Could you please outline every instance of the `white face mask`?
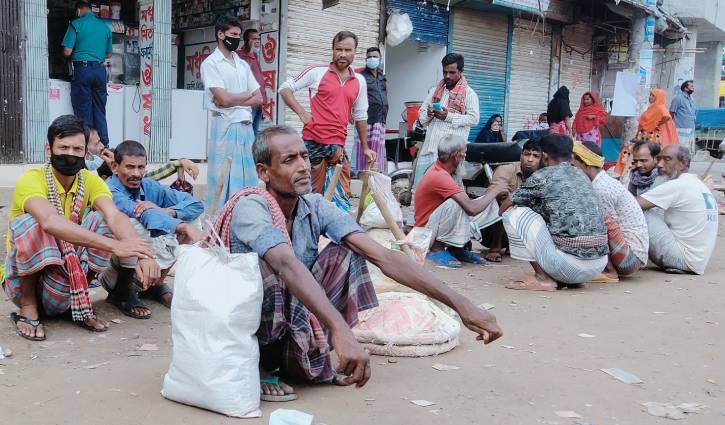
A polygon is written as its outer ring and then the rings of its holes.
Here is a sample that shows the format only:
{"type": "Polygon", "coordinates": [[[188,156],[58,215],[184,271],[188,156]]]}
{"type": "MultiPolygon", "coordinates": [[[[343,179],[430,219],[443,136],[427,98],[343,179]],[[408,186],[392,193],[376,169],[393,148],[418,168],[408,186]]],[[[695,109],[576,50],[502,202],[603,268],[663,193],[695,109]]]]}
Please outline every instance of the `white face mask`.
{"type": "Polygon", "coordinates": [[[366,63],[367,68],[371,69],[375,69],[379,68],[380,64],[380,58],[374,57],[369,57],[371,58],[367,58],[366,63]]]}
{"type": "Polygon", "coordinates": [[[104,164],[104,159],[96,155],[92,155],[92,159],[86,159],[85,162],[86,168],[90,171],[95,171],[99,168],[104,164]]]}

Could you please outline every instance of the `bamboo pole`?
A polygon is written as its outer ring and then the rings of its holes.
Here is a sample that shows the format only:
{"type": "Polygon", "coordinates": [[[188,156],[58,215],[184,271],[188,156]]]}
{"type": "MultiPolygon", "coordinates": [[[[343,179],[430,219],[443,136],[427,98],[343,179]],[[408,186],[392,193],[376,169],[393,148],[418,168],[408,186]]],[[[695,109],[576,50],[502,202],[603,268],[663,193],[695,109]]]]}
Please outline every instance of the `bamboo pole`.
{"type": "Polygon", "coordinates": [[[337,185],[343,168],[342,164],[337,164],[329,185],[324,195],[324,198],[329,201],[331,201],[335,193],[337,185]]]}
{"type": "Polygon", "coordinates": [[[362,180],[362,190],[359,198],[359,202],[357,211],[356,222],[359,224],[362,214],[364,211],[364,202],[369,190],[369,181],[370,175],[367,170],[360,173],[362,180]]]}
{"type": "MultiPolygon", "coordinates": [[[[396,222],[380,194],[374,191],[371,191],[373,199],[384,218],[386,223],[396,239],[396,240],[401,241],[405,239],[405,235],[396,222]]],[[[411,248],[407,245],[402,244],[401,247],[402,251],[412,259],[415,260],[415,256],[411,248]]]]}

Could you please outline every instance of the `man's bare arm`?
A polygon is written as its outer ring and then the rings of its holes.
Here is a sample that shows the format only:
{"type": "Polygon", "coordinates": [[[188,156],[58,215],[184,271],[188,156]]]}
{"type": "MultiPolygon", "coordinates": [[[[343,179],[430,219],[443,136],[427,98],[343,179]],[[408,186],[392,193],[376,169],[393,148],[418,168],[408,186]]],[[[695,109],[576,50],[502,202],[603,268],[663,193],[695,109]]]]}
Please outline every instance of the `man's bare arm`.
{"type": "Polygon", "coordinates": [[[454,291],[423,268],[414,262],[406,255],[401,252],[392,251],[385,248],[376,242],[365,233],[353,233],[344,238],[344,243],[355,252],[378,266],[385,275],[410,288],[439,301],[450,307],[458,313],[466,327],[479,334],[479,339],[488,344],[503,335],[494,316],[487,312],[477,307],[469,300],[460,294],[454,291]]]}
{"type": "Polygon", "coordinates": [[[637,196],[636,199],[641,208],[645,211],[656,207],[656,205],[642,197],[643,196],[637,196]]]}
{"type": "Polygon", "coordinates": [[[63,52],[64,57],[68,58],[71,57],[72,53],[73,53],[73,49],[69,48],[65,48],[64,47],[63,52]]]}
{"type": "MultiPolygon", "coordinates": [[[[282,88],[279,90],[279,94],[282,98],[286,106],[293,110],[300,118],[304,125],[308,123],[311,118],[310,113],[306,111],[298,101],[291,89],[286,88],[282,88]]],[[[367,132],[367,129],[364,131],[367,132]]]]}
{"type": "MultiPolygon", "coordinates": [[[[246,102],[251,101],[256,93],[247,91],[239,93],[230,93],[222,88],[216,87],[209,88],[214,96],[214,102],[217,106],[226,108],[238,106],[257,106],[255,105],[246,105],[246,102]]],[[[260,99],[261,101],[261,94],[260,99]]]]}
{"type": "Polygon", "coordinates": [[[454,195],[452,197],[466,213],[468,216],[474,216],[479,214],[485,210],[502,193],[507,192],[507,188],[504,186],[490,186],[485,192],[484,196],[475,199],[471,199],[464,191],[454,195]]]}

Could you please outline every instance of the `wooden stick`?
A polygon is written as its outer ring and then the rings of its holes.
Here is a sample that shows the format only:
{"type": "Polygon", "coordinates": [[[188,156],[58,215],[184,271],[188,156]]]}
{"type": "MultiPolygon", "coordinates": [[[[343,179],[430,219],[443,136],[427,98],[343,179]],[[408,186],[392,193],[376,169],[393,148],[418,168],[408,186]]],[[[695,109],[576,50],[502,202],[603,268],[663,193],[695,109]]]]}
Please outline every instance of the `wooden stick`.
{"type": "MultiPolygon", "coordinates": [[[[226,157],[224,162],[221,173],[220,178],[217,183],[215,190],[215,193],[212,204],[209,208],[209,216],[214,217],[217,207],[219,200],[220,200],[223,188],[229,177],[231,166],[231,158],[226,157]]],[[[208,172],[212,172],[215,170],[208,170],[208,172]]]]}
{"type": "MultiPolygon", "coordinates": [[[[374,191],[371,191],[373,199],[394,236],[396,240],[401,241],[405,239],[405,235],[396,222],[380,194],[374,191]]],[[[414,254],[411,248],[407,245],[402,244],[401,247],[402,251],[412,259],[415,260],[414,254]]]]}
{"type": "Polygon", "coordinates": [[[329,185],[326,192],[325,191],[324,197],[326,200],[331,201],[336,191],[337,184],[339,180],[343,168],[342,164],[337,164],[329,185]]]}
{"type": "Polygon", "coordinates": [[[360,194],[358,207],[356,221],[359,224],[362,214],[364,211],[364,202],[367,195],[369,191],[369,180],[370,176],[369,172],[366,170],[360,172],[362,180],[362,189],[360,194]]]}
{"type": "Polygon", "coordinates": [[[708,176],[710,171],[714,164],[715,160],[715,158],[713,158],[710,162],[710,163],[700,178],[702,180],[703,180],[708,176]]]}

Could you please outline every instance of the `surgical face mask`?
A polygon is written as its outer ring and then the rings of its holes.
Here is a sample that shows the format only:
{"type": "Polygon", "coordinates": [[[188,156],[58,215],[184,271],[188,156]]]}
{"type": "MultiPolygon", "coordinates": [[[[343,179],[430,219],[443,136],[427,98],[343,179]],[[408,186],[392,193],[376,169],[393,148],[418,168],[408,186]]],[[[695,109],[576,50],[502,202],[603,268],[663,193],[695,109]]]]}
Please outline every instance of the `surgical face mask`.
{"type": "Polygon", "coordinates": [[[61,174],[68,177],[77,175],[85,166],[85,159],[79,156],[64,154],[60,155],[52,154],[50,160],[52,167],[61,174]]]}
{"type": "Polygon", "coordinates": [[[260,47],[256,47],[252,49],[255,54],[255,55],[259,57],[261,54],[261,49],[260,47]]]}
{"type": "Polygon", "coordinates": [[[374,57],[369,57],[371,58],[367,58],[366,62],[367,68],[371,69],[375,69],[379,68],[380,64],[380,58],[374,57]]]}
{"type": "Polygon", "coordinates": [[[241,38],[236,37],[232,37],[226,36],[224,40],[223,41],[225,47],[230,51],[235,51],[238,49],[241,39],[241,38]]]}
{"type": "Polygon", "coordinates": [[[94,171],[101,167],[104,163],[104,159],[96,155],[92,155],[92,159],[87,159],[85,160],[85,164],[86,168],[90,171],[94,171]]]}

